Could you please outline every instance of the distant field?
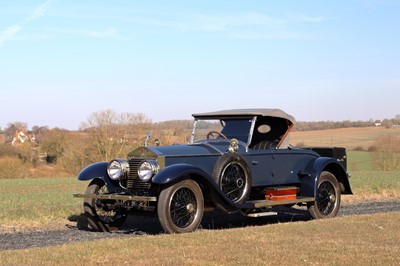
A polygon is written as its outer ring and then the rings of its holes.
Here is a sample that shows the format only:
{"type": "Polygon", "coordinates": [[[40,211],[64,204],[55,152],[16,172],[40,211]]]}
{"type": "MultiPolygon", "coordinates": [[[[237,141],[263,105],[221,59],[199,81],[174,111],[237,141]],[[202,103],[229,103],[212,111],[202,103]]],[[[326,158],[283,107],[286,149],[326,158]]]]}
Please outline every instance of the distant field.
{"type": "Polygon", "coordinates": [[[381,137],[388,135],[400,136],[400,128],[368,127],[362,128],[346,128],[312,131],[297,131],[292,133],[290,139],[290,143],[295,146],[312,146],[320,146],[331,147],[335,146],[340,147],[344,147],[350,150],[361,147],[365,150],[374,145],[377,140],[381,137]]]}

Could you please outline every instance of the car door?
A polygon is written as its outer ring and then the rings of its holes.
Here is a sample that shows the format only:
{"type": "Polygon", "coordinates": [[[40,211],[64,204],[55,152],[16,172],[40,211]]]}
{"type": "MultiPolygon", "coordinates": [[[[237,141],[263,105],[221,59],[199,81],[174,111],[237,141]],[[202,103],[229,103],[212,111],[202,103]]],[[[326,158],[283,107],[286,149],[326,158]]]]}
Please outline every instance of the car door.
{"type": "Polygon", "coordinates": [[[251,173],[252,179],[252,186],[266,186],[274,184],[277,182],[273,167],[274,165],[274,155],[272,150],[250,150],[248,154],[245,157],[249,167],[251,173]]]}
{"type": "Polygon", "coordinates": [[[277,149],[273,151],[273,165],[272,167],[275,178],[274,179],[276,184],[282,185],[287,184],[294,184],[299,182],[299,178],[306,168],[306,167],[311,161],[315,160],[316,156],[304,151],[295,149],[277,149]]]}

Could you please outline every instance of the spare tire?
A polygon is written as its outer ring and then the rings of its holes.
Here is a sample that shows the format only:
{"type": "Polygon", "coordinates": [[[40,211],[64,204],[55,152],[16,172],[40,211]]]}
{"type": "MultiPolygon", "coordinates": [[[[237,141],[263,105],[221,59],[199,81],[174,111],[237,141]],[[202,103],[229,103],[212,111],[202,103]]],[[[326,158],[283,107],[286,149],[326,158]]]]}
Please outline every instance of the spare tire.
{"type": "Polygon", "coordinates": [[[235,203],[242,203],[246,201],[250,193],[251,187],[251,177],[249,169],[247,164],[244,158],[238,154],[226,153],[219,158],[214,167],[212,175],[213,178],[219,186],[222,191],[228,199],[235,203]]]}

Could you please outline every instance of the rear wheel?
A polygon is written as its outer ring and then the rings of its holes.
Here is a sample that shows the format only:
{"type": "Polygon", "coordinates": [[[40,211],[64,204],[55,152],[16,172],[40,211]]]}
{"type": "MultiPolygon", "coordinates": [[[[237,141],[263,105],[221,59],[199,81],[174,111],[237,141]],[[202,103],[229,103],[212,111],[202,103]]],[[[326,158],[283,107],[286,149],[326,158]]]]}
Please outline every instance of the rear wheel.
{"type": "Polygon", "coordinates": [[[316,219],[331,218],[336,216],[339,210],[341,201],[341,192],[340,188],[339,183],[334,175],[329,172],[323,171],[321,174],[318,184],[317,193],[315,202],[308,204],[308,209],[312,217],[316,219]]]}
{"type": "MultiPolygon", "coordinates": [[[[85,198],[84,203],[84,212],[87,218],[89,224],[94,230],[99,231],[109,232],[118,230],[127,219],[127,215],[125,210],[115,206],[115,200],[102,200],[90,198],[85,198]]],[[[89,185],[86,190],[85,194],[95,194],[93,195],[107,194],[108,190],[103,180],[99,179],[94,179],[89,185]]]]}
{"type": "Polygon", "coordinates": [[[179,182],[161,191],[158,202],[157,214],[160,223],[165,232],[170,233],[185,233],[194,231],[199,227],[204,211],[204,203],[202,191],[197,183],[192,180],[188,179],[179,182]]]}

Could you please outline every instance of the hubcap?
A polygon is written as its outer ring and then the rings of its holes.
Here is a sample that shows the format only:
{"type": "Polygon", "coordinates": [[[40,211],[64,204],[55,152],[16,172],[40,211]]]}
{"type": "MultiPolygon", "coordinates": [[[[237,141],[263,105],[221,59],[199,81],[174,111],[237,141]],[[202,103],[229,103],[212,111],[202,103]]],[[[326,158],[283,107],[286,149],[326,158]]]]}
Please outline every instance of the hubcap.
{"type": "Polygon", "coordinates": [[[337,197],[333,194],[331,194],[329,198],[330,202],[335,202],[336,198],[337,197]]]}
{"type": "Polygon", "coordinates": [[[191,214],[195,209],[193,204],[192,203],[188,203],[190,204],[187,204],[186,209],[189,214],[191,214]]]}
{"type": "Polygon", "coordinates": [[[244,182],[242,178],[238,178],[240,179],[237,179],[236,184],[238,188],[242,188],[244,184],[244,182]]]}

